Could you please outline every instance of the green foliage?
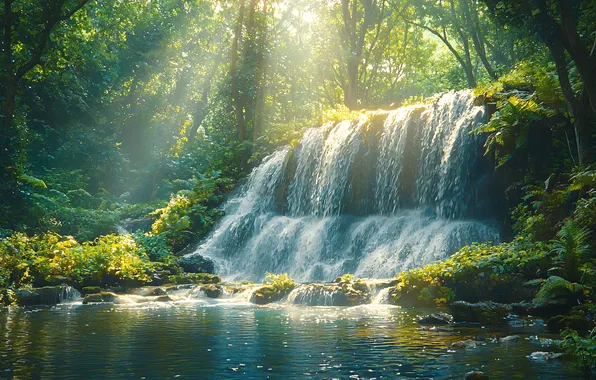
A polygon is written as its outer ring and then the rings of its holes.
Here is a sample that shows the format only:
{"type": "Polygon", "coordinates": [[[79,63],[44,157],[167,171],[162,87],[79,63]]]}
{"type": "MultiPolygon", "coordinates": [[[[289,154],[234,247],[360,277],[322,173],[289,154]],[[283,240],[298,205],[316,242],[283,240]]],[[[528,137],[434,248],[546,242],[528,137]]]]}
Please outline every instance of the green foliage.
{"type": "Polygon", "coordinates": [[[570,190],[578,191],[583,189],[587,187],[592,188],[596,188],[596,169],[589,166],[585,168],[577,168],[576,172],[571,176],[571,182],[570,190]]]}
{"type": "Polygon", "coordinates": [[[150,233],[135,233],[133,235],[138,244],[143,247],[148,256],[152,261],[163,262],[169,262],[174,259],[172,257],[174,253],[165,234],[154,235],[150,233]]]}
{"type": "Polygon", "coordinates": [[[593,190],[589,192],[587,197],[582,199],[578,200],[576,207],[574,211],[573,218],[577,223],[580,227],[588,228],[591,232],[590,234],[593,238],[596,237],[596,191],[593,190]]]}
{"type": "Polygon", "coordinates": [[[550,267],[549,248],[543,243],[532,243],[527,237],[519,236],[513,242],[496,245],[486,244],[474,244],[464,247],[460,251],[444,261],[431,264],[418,268],[399,273],[396,277],[399,281],[393,294],[396,302],[422,305],[443,304],[458,299],[475,301],[479,300],[516,298],[523,297],[523,283],[530,279],[534,279],[550,267]]]}
{"type": "Polygon", "coordinates": [[[548,119],[554,116],[555,112],[537,102],[534,95],[526,96],[519,94],[507,97],[507,99],[498,103],[498,110],[491,118],[489,122],[477,128],[474,132],[478,134],[483,133],[489,135],[485,143],[487,155],[495,150],[498,161],[497,167],[503,166],[512,156],[515,150],[520,149],[526,144],[531,126],[537,122],[548,119]]]}
{"type": "Polygon", "coordinates": [[[590,245],[588,244],[589,230],[581,227],[572,219],[566,222],[557,235],[557,239],[552,241],[553,251],[556,255],[555,259],[555,263],[561,265],[566,278],[570,281],[575,282],[581,282],[582,278],[580,267],[580,263],[586,259],[591,249],[590,245]]]}
{"type": "Polygon", "coordinates": [[[73,237],[64,237],[51,232],[30,237],[22,233],[15,233],[0,240],[0,287],[6,297],[6,289],[14,289],[34,285],[41,285],[58,281],[66,281],[74,285],[91,284],[99,284],[123,281],[147,282],[151,280],[150,274],[154,267],[142,248],[138,246],[133,238],[128,235],[108,235],[91,242],[78,243],[73,237]]]}
{"type": "Polygon", "coordinates": [[[163,235],[169,246],[176,250],[180,249],[192,239],[202,237],[208,233],[219,217],[223,215],[222,211],[215,208],[224,201],[224,193],[231,188],[231,181],[226,178],[213,178],[197,179],[194,188],[189,191],[182,191],[172,197],[166,207],[159,209],[154,212],[158,217],[152,226],[152,234],[157,235],[163,235]]]}
{"type": "Polygon", "coordinates": [[[551,276],[543,282],[534,300],[535,303],[542,304],[550,300],[561,298],[576,298],[580,297],[584,288],[582,285],[568,281],[561,277],[555,276],[551,276]]]}
{"type": "Polygon", "coordinates": [[[272,273],[266,273],[266,282],[269,286],[273,288],[276,293],[285,293],[290,290],[291,290],[296,286],[296,282],[286,273],[276,275],[272,273]]]}
{"type": "Polygon", "coordinates": [[[562,221],[567,215],[567,210],[572,206],[572,195],[567,188],[558,189],[556,188],[551,191],[547,191],[543,186],[537,186],[529,185],[524,188],[525,194],[522,198],[523,203],[520,203],[511,213],[512,220],[514,221],[513,228],[516,233],[525,235],[537,241],[552,239],[559,228],[562,221]]]}
{"type": "Polygon", "coordinates": [[[498,79],[483,86],[479,86],[475,91],[476,95],[481,95],[488,99],[501,98],[510,94],[526,95],[531,94],[533,100],[541,105],[541,107],[548,106],[555,108],[560,108],[563,104],[563,99],[561,91],[553,64],[541,58],[534,60],[524,60],[520,62],[510,71],[498,79]]]}
{"type": "Polygon", "coordinates": [[[596,329],[592,330],[587,338],[583,338],[574,330],[568,329],[562,332],[562,340],[559,346],[567,355],[574,359],[574,363],[583,369],[586,378],[592,378],[594,373],[594,369],[596,366],[596,329]]]}

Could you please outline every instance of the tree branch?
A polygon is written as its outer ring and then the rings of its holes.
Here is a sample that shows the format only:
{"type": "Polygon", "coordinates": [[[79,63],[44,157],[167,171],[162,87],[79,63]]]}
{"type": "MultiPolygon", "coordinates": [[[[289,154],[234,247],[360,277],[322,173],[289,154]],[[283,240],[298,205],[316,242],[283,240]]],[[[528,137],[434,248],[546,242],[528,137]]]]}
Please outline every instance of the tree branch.
{"type": "Polygon", "coordinates": [[[90,0],[79,0],[76,6],[69,10],[65,15],[61,15],[62,6],[64,1],[60,0],[56,6],[49,5],[44,11],[44,13],[47,17],[44,28],[33,51],[31,58],[16,70],[15,76],[17,81],[18,81],[29,71],[37,65],[41,63],[41,59],[46,46],[50,38],[51,33],[56,25],[61,22],[69,19],[86,4],[90,0]]]}

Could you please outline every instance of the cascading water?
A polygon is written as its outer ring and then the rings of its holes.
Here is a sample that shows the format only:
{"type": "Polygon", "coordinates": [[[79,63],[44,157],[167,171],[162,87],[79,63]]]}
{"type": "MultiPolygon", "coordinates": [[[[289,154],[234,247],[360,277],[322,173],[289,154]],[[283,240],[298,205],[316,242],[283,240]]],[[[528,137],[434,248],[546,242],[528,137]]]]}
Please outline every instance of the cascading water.
{"type": "Polygon", "coordinates": [[[226,215],[213,233],[194,253],[214,260],[221,275],[228,279],[262,280],[267,272],[286,272],[299,281],[328,281],[344,273],[351,273],[363,277],[389,277],[402,270],[444,258],[464,245],[477,241],[499,241],[498,230],[490,224],[477,220],[490,214],[487,190],[490,186],[488,165],[481,156],[482,139],[469,133],[484,120],[484,107],[474,105],[474,97],[471,91],[443,94],[434,104],[412,106],[362,117],[356,121],[346,121],[308,130],[296,149],[285,148],[273,154],[254,170],[238,195],[225,204],[226,215]]]}

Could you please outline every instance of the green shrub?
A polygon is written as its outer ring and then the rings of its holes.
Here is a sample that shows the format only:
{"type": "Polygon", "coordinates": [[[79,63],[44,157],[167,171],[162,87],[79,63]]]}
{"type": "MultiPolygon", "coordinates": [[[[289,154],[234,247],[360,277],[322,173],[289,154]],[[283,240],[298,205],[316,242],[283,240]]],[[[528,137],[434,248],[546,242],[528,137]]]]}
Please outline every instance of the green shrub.
{"type": "Polygon", "coordinates": [[[552,241],[553,251],[556,254],[555,263],[561,266],[566,278],[572,282],[581,282],[582,278],[580,267],[581,262],[585,260],[591,248],[588,242],[589,234],[589,230],[578,226],[574,220],[571,219],[566,222],[557,235],[557,239],[552,241]]]}
{"type": "Polygon", "coordinates": [[[177,251],[192,240],[204,236],[209,233],[217,220],[223,215],[222,211],[216,208],[224,201],[224,193],[230,189],[231,180],[224,178],[209,178],[197,180],[194,188],[190,191],[182,191],[172,196],[166,207],[157,210],[153,213],[159,217],[152,225],[152,234],[157,235],[162,235],[173,249],[177,251]]]}
{"type": "Polygon", "coordinates": [[[154,268],[144,251],[130,235],[110,235],[99,238],[94,241],[81,244],[71,237],[64,237],[52,232],[31,236],[21,233],[15,233],[10,236],[0,240],[0,289],[4,289],[4,295],[8,295],[7,290],[36,285],[51,283],[56,279],[63,279],[74,285],[100,284],[106,281],[128,281],[147,282],[152,280],[150,274],[154,268]]]}
{"type": "Polygon", "coordinates": [[[276,275],[272,273],[266,273],[266,283],[270,285],[276,292],[280,293],[284,293],[292,289],[296,286],[296,282],[286,273],[276,275]]]}
{"type": "Polygon", "coordinates": [[[553,299],[564,298],[576,298],[581,297],[581,294],[584,287],[576,283],[573,283],[557,276],[551,276],[543,282],[534,300],[535,303],[541,304],[553,299]]]}
{"type": "Polygon", "coordinates": [[[549,247],[543,243],[534,243],[524,236],[518,236],[513,242],[494,245],[488,243],[482,244],[474,244],[464,247],[460,251],[444,261],[434,263],[418,268],[399,273],[396,277],[399,281],[393,294],[395,302],[425,306],[448,303],[456,299],[461,299],[470,301],[489,300],[509,301],[509,298],[532,298],[524,294],[523,285],[528,279],[533,279],[545,273],[550,266],[549,247]]]}
{"type": "Polygon", "coordinates": [[[596,329],[592,330],[590,334],[587,338],[583,338],[574,330],[567,329],[562,332],[562,340],[559,347],[570,357],[574,359],[574,363],[583,369],[586,378],[593,378],[594,368],[596,365],[596,329]]]}

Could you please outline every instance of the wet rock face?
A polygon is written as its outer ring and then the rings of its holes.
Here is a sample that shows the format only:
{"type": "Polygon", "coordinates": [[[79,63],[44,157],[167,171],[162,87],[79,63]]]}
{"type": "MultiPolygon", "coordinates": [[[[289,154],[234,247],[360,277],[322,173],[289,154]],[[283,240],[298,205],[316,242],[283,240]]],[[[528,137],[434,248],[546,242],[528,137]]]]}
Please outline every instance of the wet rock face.
{"type": "Polygon", "coordinates": [[[114,293],[108,292],[100,292],[102,293],[89,294],[85,296],[82,303],[84,304],[95,303],[116,303],[118,297],[119,296],[114,293]]]}
{"type": "Polygon", "coordinates": [[[444,313],[434,313],[422,317],[417,321],[421,325],[447,325],[453,322],[453,318],[451,315],[444,313]]]}
{"type": "Polygon", "coordinates": [[[200,290],[205,293],[205,295],[209,298],[213,298],[215,299],[221,297],[223,290],[221,286],[213,284],[209,284],[211,285],[205,285],[200,287],[200,290]]]}
{"type": "Polygon", "coordinates": [[[30,290],[20,289],[16,291],[16,299],[17,305],[22,306],[52,305],[55,305],[64,300],[67,290],[72,289],[65,285],[59,286],[48,286],[37,288],[30,290]]]}
{"type": "Polygon", "coordinates": [[[277,289],[270,285],[264,285],[252,293],[250,301],[251,302],[258,305],[263,305],[280,300],[290,292],[288,291],[281,291],[277,289]]]}
{"type": "Polygon", "coordinates": [[[452,303],[449,307],[455,322],[461,322],[480,323],[484,325],[504,324],[506,316],[512,311],[511,305],[500,304],[492,302],[469,303],[464,301],[457,301],[452,303]]]}
{"type": "Polygon", "coordinates": [[[215,265],[213,261],[202,256],[198,254],[193,255],[185,256],[179,259],[178,263],[183,270],[188,273],[206,273],[213,274],[215,270],[215,265]]]}

